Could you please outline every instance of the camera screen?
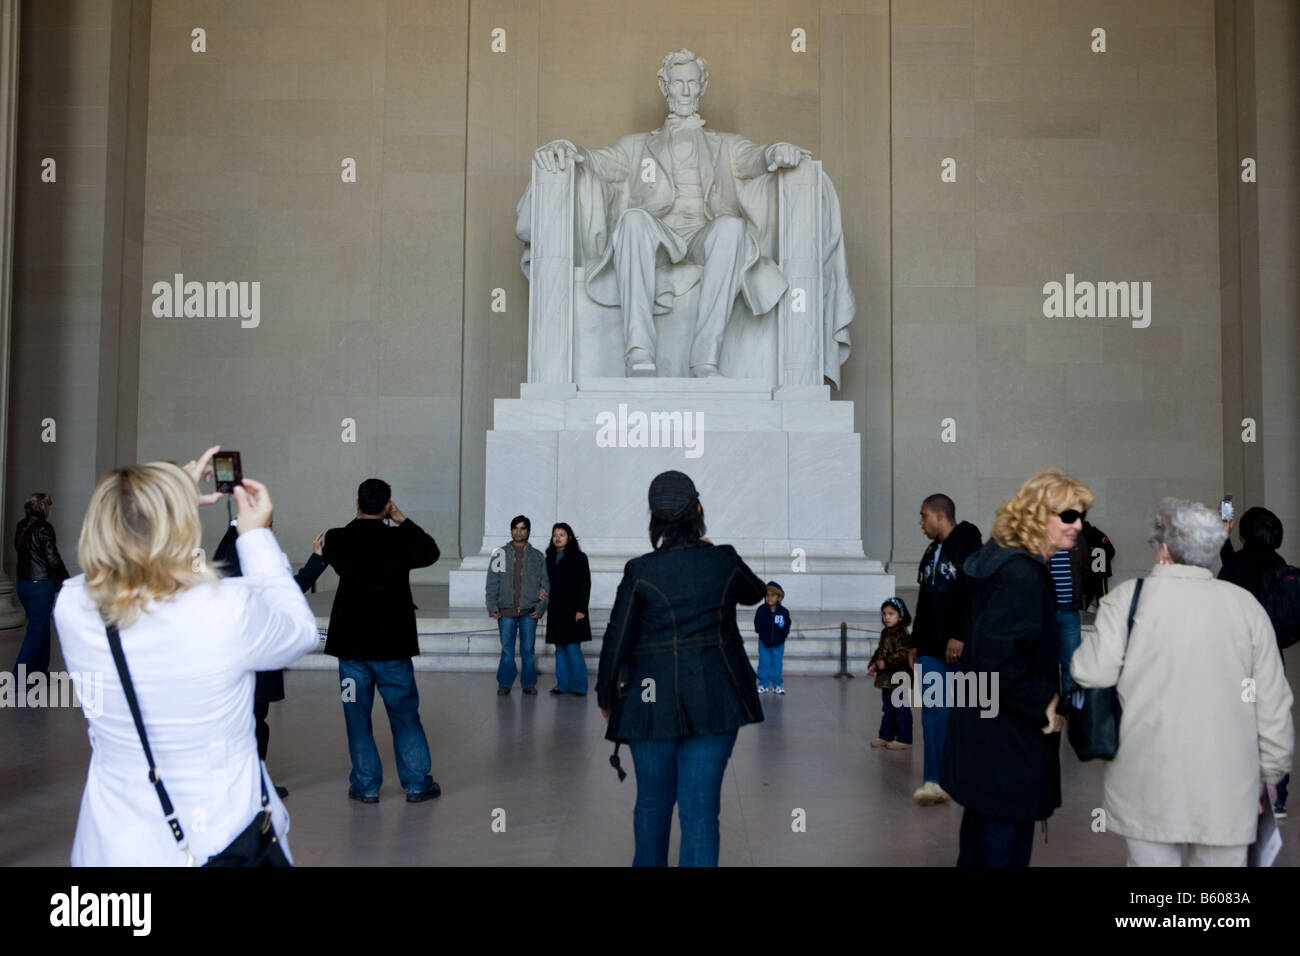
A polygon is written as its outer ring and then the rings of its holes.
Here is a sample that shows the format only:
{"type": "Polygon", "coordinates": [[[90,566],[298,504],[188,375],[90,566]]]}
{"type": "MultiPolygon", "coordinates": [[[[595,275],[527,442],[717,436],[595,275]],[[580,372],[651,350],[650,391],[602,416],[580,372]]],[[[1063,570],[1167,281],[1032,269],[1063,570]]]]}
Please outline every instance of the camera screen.
{"type": "Polygon", "coordinates": [[[218,457],[214,459],[214,468],[216,480],[222,482],[229,482],[235,480],[233,459],[218,457]]]}

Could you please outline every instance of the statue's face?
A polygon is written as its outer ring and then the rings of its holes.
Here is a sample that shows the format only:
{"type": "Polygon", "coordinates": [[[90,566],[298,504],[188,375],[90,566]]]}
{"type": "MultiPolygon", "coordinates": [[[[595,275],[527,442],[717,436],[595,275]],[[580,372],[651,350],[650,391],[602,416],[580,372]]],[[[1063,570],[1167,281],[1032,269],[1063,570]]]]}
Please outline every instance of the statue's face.
{"type": "Polygon", "coordinates": [[[673,66],[669,70],[666,97],[668,107],[673,114],[681,116],[689,116],[697,112],[701,95],[701,73],[697,64],[692,62],[673,66]]]}

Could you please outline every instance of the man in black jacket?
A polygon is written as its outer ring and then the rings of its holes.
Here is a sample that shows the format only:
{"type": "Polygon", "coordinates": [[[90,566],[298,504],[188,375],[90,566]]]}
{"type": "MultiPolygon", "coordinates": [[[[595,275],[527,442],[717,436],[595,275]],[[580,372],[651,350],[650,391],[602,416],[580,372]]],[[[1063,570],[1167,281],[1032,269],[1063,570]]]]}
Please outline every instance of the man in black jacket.
{"type": "Polygon", "coordinates": [[[956,668],[962,652],[969,609],[969,597],[963,563],[982,546],[980,530],[970,522],[955,523],[955,504],[947,494],[932,494],[923,501],[920,510],[920,526],[931,542],[918,569],[919,592],[910,655],[918,687],[922,694],[922,726],[924,738],[923,783],[914,793],[914,800],[922,806],[946,802],[949,798],[939,784],[949,712],[945,696],[924,693],[934,680],[946,689],[948,672],[956,668]]]}
{"type": "Polygon", "coordinates": [[[408,802],[420,802],[440,795],[440,788],[430,775],[431,761],[427,740],[418,716],[419,697],[411,658],[419,654],[414,604],[409,583],[410,569],[432,565],[440,555],[435,541],[395,506],[388,483],[373,477],[359,485],[356,520],[342,528],[331,529],[325,536],[324,557],[341,578],[332,607],[325,653],[338,657],[342,696],[351,762],[349,797],[364,803],[377,803],[383,770],[373,735],[371,714],[376,688],[382,696],[392,729],[398,774],[408,802]],[[391,528],[383,522],[389,517],[397,524],[391,528]]]}

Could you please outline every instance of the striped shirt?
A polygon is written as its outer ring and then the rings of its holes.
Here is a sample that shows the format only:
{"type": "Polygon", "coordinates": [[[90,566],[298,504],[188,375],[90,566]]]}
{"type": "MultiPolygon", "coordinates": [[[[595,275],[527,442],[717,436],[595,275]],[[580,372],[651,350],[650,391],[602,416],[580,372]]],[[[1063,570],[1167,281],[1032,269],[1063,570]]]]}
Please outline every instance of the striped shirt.
{"type": "Polygon", "coordinates": [[[1059,551],[1052,555],[1050,562],[1050,568],[1055,586],[1058,606],[1073,607],[1073,591],[1069,551],[1059,551]]]}

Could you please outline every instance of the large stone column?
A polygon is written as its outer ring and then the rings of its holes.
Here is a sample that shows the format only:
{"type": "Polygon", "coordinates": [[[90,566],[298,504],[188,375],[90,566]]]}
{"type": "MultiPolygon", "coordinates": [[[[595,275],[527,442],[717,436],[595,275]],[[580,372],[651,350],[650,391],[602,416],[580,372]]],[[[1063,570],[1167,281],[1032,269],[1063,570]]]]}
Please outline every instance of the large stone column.
{"type": "MultiPolygon", "coordinates": [[[[20,0],[0,0],[0,503],[4,502],[4,484],[7,462],[10,324],[11,320],[16,138],[20,0]]],[[[13,628],[25,624],[25,614],[15,599],[14,585],[0,567],[0,628],[13,628]]]]}

